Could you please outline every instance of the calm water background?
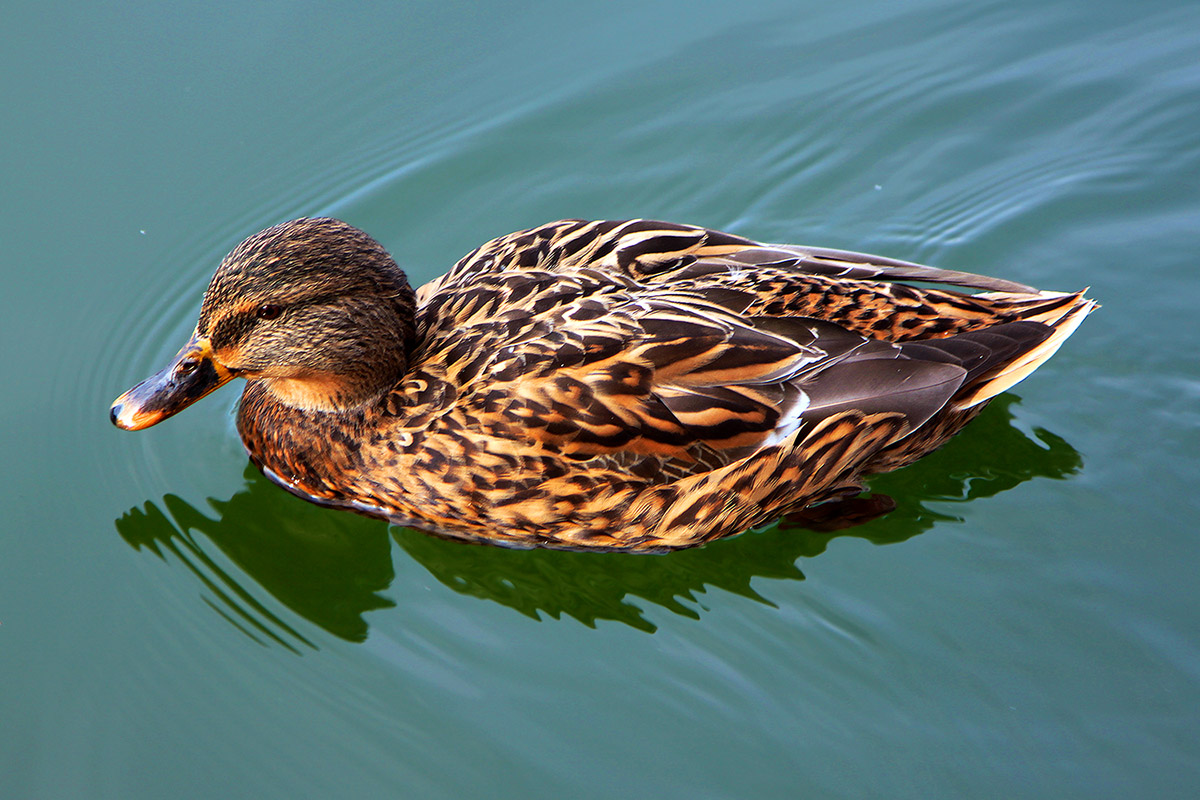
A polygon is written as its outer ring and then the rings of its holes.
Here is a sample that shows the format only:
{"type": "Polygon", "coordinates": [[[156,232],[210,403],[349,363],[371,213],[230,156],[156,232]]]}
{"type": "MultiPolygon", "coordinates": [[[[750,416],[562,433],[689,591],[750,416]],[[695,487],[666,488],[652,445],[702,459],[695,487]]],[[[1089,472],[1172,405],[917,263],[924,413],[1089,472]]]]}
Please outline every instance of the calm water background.
{"type": "Polygon", "coordinates": [[[1200,609],[1197,605],[1200,339],[1200,4],[1118,2],[696,3],[645,0],[590,5],[543,2],[365,4],[356,10],[313,3],[28,3],[6,10],[0,55],[0,241],[4,512],[0,526],[0,796],[5,798],[318,797],[1193,797],[1200,782],[1200,609]],[[230,417],[237,391],[227,389],[160,427],[134,436],[108,425],[108,402],[171,355],[189,334],[202,290],[221,255],[249,232],[300,214],[336,214],[372,232],[421,283],[487,238],[560,217],[654,217],[705,224],[756,237],[867,250],[1069,290],[1089,285],[1103,306],[1053,360],[939,454],[874,486],[900,503],[894,514],[836,537],[778,527],[665,558],[505,551],[452,544],[293,500],[248,469],[230,417]]]}

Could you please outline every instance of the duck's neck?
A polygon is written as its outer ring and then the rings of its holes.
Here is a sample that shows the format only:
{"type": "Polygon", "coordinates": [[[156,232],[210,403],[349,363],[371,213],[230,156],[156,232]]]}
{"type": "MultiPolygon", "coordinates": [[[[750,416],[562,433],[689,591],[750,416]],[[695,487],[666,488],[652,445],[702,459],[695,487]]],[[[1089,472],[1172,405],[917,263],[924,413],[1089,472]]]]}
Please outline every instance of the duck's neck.
{"type": "Polygon", "coordinates": [[[279,404],[302,411],[334,413],[346,413],[361,410],[375,405],[384,394],[398,382],[400,375],[386,376],[365,386],[361,378],[348,379],[344,376],[332,374],[316,374],[300,377],[265,378],[258,381],[269,395],[279,404]]]}
{"type": "Polygon", "coordinates": [[[237,428],[250,457],[259,467],[265,467],[289,485],[289,489],[320,498],[329,496],[330,491],[344,481],[344,476],[362,471],[360,443],[365,432],[377,418],[378,411],[370,406],[357,409],[330,411],[311,410],[280,402],[264,381],[247,382],[237,414],[237,428]]]}

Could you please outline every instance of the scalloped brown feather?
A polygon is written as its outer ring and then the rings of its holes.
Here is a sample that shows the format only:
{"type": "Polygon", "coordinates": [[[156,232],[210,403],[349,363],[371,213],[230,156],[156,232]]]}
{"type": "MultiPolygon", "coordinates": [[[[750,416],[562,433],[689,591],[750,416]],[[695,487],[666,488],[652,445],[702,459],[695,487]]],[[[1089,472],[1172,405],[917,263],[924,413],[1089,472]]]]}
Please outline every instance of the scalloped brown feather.
{"type": "Polygon", "coordinates": [[[239,429],[252,459],[285,488],[303,497],[463,539],[509,545],[649,551],[693,546],[749,528],[854,488],[862,475],[903,466],[949,439],[995,394],[1045,361],[1095,304],[1078,294],[1043,293],[1010,282],[848,252],[758,243],[726,233],[669,223],[566,220],[495,239],[463,258],[444,276],[420,288],[405,374],[378,402],[334,413],[286,406],[260,380],[248,383],[239,414],[239,429]],[[898,279],[987,289],[984,295],[914,287],[898,279]]]}

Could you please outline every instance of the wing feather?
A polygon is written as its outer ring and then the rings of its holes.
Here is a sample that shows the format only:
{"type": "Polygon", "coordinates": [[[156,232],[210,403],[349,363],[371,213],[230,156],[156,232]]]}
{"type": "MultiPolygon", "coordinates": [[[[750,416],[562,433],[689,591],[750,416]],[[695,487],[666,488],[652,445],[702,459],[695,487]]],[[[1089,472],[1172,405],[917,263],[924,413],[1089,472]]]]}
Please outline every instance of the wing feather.
{"type": "Polygon", "coordinates": [[[667,286],[631,286],[627,279],[588,270],[549,280],[545,273],[531,271],[478,276],[460,289],[439,293],[439,311],[450,320],[435,325],[456,356],[437,360],[458,371],[444,379],[460,387],[461,403],[474,403],[493,429],[504,428],[508,436],[531,438],[544,447],[573,458],[640,456],[679,463],[729,463],[760,447],[849,408],[903,413],[914,428],[943,406],[966,373],[958,364],[927,364],[907,357],[898,345],[876,341],[820,319],[741,315],[744,293],[710,294],[667,286]],[[906,398],[889,407],[887,398],[899,394],[906,398]],[[519,310],[508,298],[519,297],[519,310]]]}
{"type": "Polygon", "coordinates": [[[594,459],[624,473],[674,478],[727,464],[848,412],[888,415],[897,430],[913,431],[951,403],[956,408],[981,402],[1026,374],[1066,336],[1046,339],[1048,328],[1080,307],[1079,297],[1035,292],[1022,284],[843,250],[767,244],[704,228],[643,220],[585,222],[566,219],[492,240],[461,259],[446,275],[418,290],[421,349],[413,358],[438,373],[429,379],[457,387],[456,401],[489,430],[572,459],[594,459]],[[977,295],[905,285],[904,280],[988,291],[977,295]]]}
{"type": "Polygon", "coordinates": [[[564,271],[591,268],[640,279],[673,280],[713,271],[744,271],[748,268],[765,268],[841,279],[937,283],[996,292],[1037,294],[1031,287],[1015,282],[847,250],[784,244],[767,244],[708,228],[648,220],[637,219],[622,221],[597,221],[563,220],[493,239],[462,258],[446,275],[419,291],[419,300],[427,299],[435,290],[484,273],[524,269],[564,271]]]}

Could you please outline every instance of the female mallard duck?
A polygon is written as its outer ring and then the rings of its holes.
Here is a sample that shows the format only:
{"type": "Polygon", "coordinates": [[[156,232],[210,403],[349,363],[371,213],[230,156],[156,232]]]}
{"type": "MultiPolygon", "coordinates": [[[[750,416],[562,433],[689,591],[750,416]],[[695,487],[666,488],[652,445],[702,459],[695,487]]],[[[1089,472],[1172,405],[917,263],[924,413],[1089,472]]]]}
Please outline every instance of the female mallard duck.
{"type": "Polygon", "coordinates": [[[859,476],[898,468],[937,448],[979,412],[987,400],[1022,379],[1052,355],[1096,304],[1077,293],[1042,292],[1006,281],[838,250],[766,244],[703,228],[649,221],[560,221],[492,240],[463,258],[444,276],[414,291],[390,255],[366,233],[335,219],[299,219],[250,236],[223,260],[205,294],[195,333],[167,368],[121,395],[110,410],[113,423],[131,431],[158,423],[237,376],[247,379],[236,423],[250,457],[272,480],[301,497],[463,539],[521,546],[652,551],[692,546],[739,532],[818,502],[857,493],[859,476]],[[974,295],[896,283],[916,281],[986,290],[974,295]]]}

